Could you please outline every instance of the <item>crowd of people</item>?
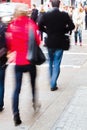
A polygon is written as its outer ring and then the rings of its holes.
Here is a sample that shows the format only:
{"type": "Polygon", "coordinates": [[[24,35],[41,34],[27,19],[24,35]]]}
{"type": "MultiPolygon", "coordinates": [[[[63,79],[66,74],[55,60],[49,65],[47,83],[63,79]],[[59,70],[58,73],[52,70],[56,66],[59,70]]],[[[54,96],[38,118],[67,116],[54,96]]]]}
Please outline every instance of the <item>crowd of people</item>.
{"type": "MultiPolygon", "coordinates": [[[[48,11],[45,11],[44,6],[42,4],[40,10],[37,9],[35,4],[33,4],[31,14],[29,17],[29,10],[28,6],[22,6],[22,5],[16,8],[15,11],[13,19],[7,24],[6,23],[5,29],[2,40],[0,34],[0,52],[1,50],[1,42],[6,47],[7,51],[7,53],[1,58],[0,56],[0,111],[1,113],[4,109],[4,99],[5,79],[5,73],[7,65],[8,60],[9,64],[14,61],[15,61],[15,68],[14,66],[15,74],[15,86],[13,94],[12,102],[12,106],[13,118],[15,126],[20,125],[22,122],[20,115],[19,104],[19,97],[21,90],[22,81],[23,73],[28,72],[29,72],[31,80],[30,79],[31,84],[32,94],[32,100],[34,109],[36,109],[36,107],[40,107],[40,104],[37,102],[36,97],[36,85],[37,67],[28,60],[26,59],[28,44],[27,46],[28,38],[28,32],[29,27],[32,27],[38,46],[39,46],[44,39],[43,38],[43,33],[46,33],[47,37],[46,38],[46,46],[48,51],[49,61],[49,69],[50,81],[49,79],[50,85],[50,89],[51,91],[55,91],[58,89],[57,82],[60,72],[60,67],[63,55],[64,50],[63,46],[64,42],[62,38],[67,33],[72,34],[72,31],[74,31],[75,45],[77,45],[77,41],[78,37],[76,36],[79,36],[79,40],[81,47],[82,45],[82,38],[83,20],[85,19],[85,29],[87,29],[87,7],[83,8],[81,4],[81,2],[76,9],[69,7],[61,6],[61,4],[59,0],[51,0],[51,7],[48,6],[48,11]],[[85,17],[84,19],[83,17],[84,15],[85,17]],[[5,61],[4,62],[4,63],[1,62],[5,61]],[[82,14],[84,13],[85,15],[82,14]]],[[[0,26],[2,23],[1,18],[0,20],[0,26]]]]}

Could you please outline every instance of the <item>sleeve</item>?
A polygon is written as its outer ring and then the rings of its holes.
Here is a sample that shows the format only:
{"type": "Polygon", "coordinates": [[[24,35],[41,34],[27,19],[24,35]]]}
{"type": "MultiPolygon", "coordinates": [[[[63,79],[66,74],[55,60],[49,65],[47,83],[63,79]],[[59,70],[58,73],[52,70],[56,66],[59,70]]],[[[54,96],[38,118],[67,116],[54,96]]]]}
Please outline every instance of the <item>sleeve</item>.
{"type": "Polygon", "coordinates": [[[9,52],[13,51],[11,44],[12,44],[12,34],[11,29],[12,23],[8,24],[6,32],[6,43],[7,45],[8,51],[11,51],[9,52]]]}
{"type": "Polygon", "coordinates": [[[68,14],[67,12],[66,14],[66,31],[67,33],[71,31],[75,28],[75,26],[73,22],[73,21],[68,14]]]}
{"type": "Polygon", "coordinates": [[[39,27],[36,23],[32,21],[33,31],[34,29],[35,38],[37,42],[38,45],[40,45],[41,41],[41,36],[40,32],[39,27]]]}
{"type": "Polygon", "coordinates": [[[40,29],[40,31],[47,33],[45,32],[47,32],[44,24],[45,22],[45,14],[47,13],[45,13],[39,18],[38,23],[38,25],[40,29]]]}

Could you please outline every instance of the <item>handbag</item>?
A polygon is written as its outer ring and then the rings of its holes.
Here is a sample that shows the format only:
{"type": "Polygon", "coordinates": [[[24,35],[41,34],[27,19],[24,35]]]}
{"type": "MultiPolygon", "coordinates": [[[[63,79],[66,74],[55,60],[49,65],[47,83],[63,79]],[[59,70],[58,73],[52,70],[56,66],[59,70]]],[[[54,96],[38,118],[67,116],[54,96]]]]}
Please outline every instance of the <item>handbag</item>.
{"type": "Polygon", "coordinates": [[[27,60],[29,60],[32,64],[36,65],[40,65],[44,63],[46,60],[45,56],[41,49],[37,44],[35,38],[34,33],[32,28],[29,28],[29,35],[28,42],[28,46],[27,57],[26,55],[27,60]]]}
{"type": "Polygon", "coordinates": [[[63,37],[63,46],[62,44],[63,50],[69,50],[70,48],[70,36],[67,34],[66,33],[63,37]]]}

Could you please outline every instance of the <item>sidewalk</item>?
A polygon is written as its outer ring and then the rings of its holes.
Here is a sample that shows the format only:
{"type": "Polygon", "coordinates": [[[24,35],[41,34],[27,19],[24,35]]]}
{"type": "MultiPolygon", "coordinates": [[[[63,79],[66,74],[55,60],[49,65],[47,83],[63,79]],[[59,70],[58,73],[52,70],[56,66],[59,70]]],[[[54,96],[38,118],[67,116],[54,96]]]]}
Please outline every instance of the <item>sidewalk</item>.
{"type": "Polygon", "coordinates": [[[39,112],[35,114],[33,108],[32,109],[31,94],[30,83],[28,80],[28,74],[24,74],[22,88],[20,98],[20,110],[21,116],[24,126],[16,127],[14,126],[12,114],[11,103],[13,89],[14,83],[14,79],[13,66],[9,66],[7,70],[6,77],[6,81],[5,100],[5,110],[1,113],[0,114],[0,129],[5,130],[53,130],[87,130],[86,126],[87,114],[86,109],[87,105],[86,101],[87,95],[87,87],[86,89],[87,81],[87,72],[86,74],[87,65],[85,64],[82,68],[78,69],[72,68],[62,68],[61,74],[59,78],[58,87],[59,85],[59,90],[51,93],[50,89],[48,77],[48,72],[47,67],[39,67],[38,70],[38,77],[37,81],[38,91],[38,97],[40,101],[42,106],[39,112]]]}
{"type": "Polygon", "coordinates": [[[56,122],[51,130],[87,130],[87,86],[80,86],[75,94],[73,98],[66,108],[65,109],[61,116],[56,122]]]}
{"type": "Polygon", "coordinates": [[[87,53],[87,46],[86,41],[87,41],[86,37],[87,33],[85,31],[84,34],[84,41],[85,45],[81,47],[84,49],[80,49],[79,45],[72,48],[71,52],[77,52],[77,47],[80,51],[82,55],[83,51],[85,53],[81,58],[81,55],[78,56],[67,55],[64,59],[67,63],[68,66],[68,62],[76,65],[78,67],[71,67],[70,65],[67,67],[62,67],[61,70],[60,76],[58,81],[58,85],[59,89],[57,91],[51,92],[50,89],[48,73],[48,66],[41,66],[36,69],[38,69],[37,76],[37,86],[38,98],[41,104],[41,108],[39,112],[38,113],[34,113],[34,111],[32,107],[32,99],[31,90],[30,79],[28,73],[25,73],[23,76],[22,88],[20,96],[20,110],[21,118],[24,124],[17,127],[14,126],[12,110],[12,95],[15,81],[14,80],[14,72],[13,65],[8,66],[6,73],[5,90],[5,107],[4,111],[0,114],[0,130],[87,130],[87,102],[86,103],[87,95],[87,57],[86,59],[87,53]],[[75,56],[75,60],[73,57],[75,56]],[[65,58],[67,57],[68,59],[65,58]]]}
{"type": "Polygon", "coordinates": [[[59,117],[53,126],[51,130],[87,130],[87,123],[86,125],[87,121],[87,80],[86,78],[87,74],[86,69],[87,71],[87,61],[83,66],[81,70],[80,70],[76,76],[77,85],[76,90],[76,91],[70,101],[66,108],[64,110],[60,117],[59,117]]]}

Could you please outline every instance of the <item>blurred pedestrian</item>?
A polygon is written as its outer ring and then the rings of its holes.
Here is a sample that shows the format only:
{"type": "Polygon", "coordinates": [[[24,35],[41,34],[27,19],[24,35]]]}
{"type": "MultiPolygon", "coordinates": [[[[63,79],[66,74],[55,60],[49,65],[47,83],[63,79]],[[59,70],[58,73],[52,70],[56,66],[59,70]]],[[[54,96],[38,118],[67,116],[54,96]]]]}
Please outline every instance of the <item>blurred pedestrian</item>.
{"type": "Polygon", "coordinates": [[[57,80],[59,76],[60,72],[60,66],[63,54],[62,39],[62,38],[66,32],[67,34],[68,32],[73,30],[74,29],[74,25],[71,19],[68,14],[68,13],[60,11],[59,9],[60,1],[58,0],[51,0],[52,8],[53,9],[49,11],[44,14],[41,18],[38,24],[40,28],[40,30],[44,31],[46,32],[48,37],[47,36],[46,45],[48,49],[49,61],[50,80],[51,91],[54,91],[58,89],[57,84],[57,80]]]}
{"type": "MultiPolygon", "coordinates": [[[[41,5],[40,7],[39,14],[37,20],[37,24],[41,18],[45,13],[46,12],[44,8],[44,5],[41,5]]],[[[42,31],[40,31],[41,35],[41,42],[42,40],[44,47],[46,45],[45,42],[44,38],[46,37],[44,37],[45,33],[44,35],[42,31]]]]}
{"type": "Polygon", "coordinates": [[[40,42],[40,40],[38,34],[37,35],[38,27],[33,20],[31,20],[28,16],[28,9],[27,5],[21,5],[16,8],[15,15],[14,15],[15,17],[10,23],[8,26],[6,35],[7,37],[7,42],[8,48],[10,52],[14,52],[14,50],[16,55],[15,64],[16,62],[15,69],[15,86],[13,94],[12,104],[12,108],[14,119],[15,126],[16,126],[22,123],[20,116],[19,107],[19,95],[21,90],[23,73],[25,72],[29,72],[31,80],[32,96],[33,106],[35,110],[37,106],[38,108],[39,106],[36,101],[36,83],[35,85],[36,77],[36,66],[32,64],[26,59],[28,44],[27,45],[28,39],[28,28],[31,27],[32,27],[33,31],[34,31],[35,37],[39,46],[40,42]]]}
{"type": "MultiPolygon", "coordinates": [[[[39,14],[37,20],[37,24],[39,21],[39,20],[45,13],[44,5],[41,5],[40,8],[39,14]]],[[[41,39],[43,42],[43,32],[41,30],[41,39]]]]}
{"type": "Polygon", "coordinates": [[[4,99],[5,85],[5,78],[6,66],[7,58],[7,54],[6,51],[7,53],[6,49],[7,51],[6,42],[5,34],[6,30],[6,24],[2,22],[1,17],[0,19],[0,112],[2,112],[4,108],[4,99]]]}
{"type": "Polygon", "coordinates": [[[85,8],[85,30],[87,30],[87,6],[86,4],[84,10],[85,8]]]}
{"type": "Polygon", "coordinates": [[[75,45],[77,45],[78,39],[79,37],[79,43],[81,47],[82,45],[82,37],[83,23],[84,16],[83,13],[83,9],[80,3],[79,3],[76,9],[74,10],[73,15],[73,21],[75,25],[74,35],[75,45]]]}
{"type": "Polygon", "coordinates": [[[37,22],[38,14],[39,13],[37,7],[36,9],[36,5],[34,3],[32,6],[31,19],[35,21],[33,22],[37,22]]]}
{"type": "Polygon", "coordinates": [[[71,19],[72,19],[73,13],[73,7],[71,6],[68,7],[68,12],[71,19]]]}

